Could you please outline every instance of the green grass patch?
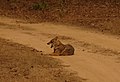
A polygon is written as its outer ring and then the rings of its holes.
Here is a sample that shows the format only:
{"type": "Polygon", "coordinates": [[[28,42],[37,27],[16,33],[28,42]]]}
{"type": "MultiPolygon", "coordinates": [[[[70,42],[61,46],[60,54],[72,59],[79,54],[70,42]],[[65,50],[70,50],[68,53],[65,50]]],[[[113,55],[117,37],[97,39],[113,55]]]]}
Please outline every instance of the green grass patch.
{"type": "Polygon", "coordinates": [[[40,3],[35,3],[32,5],[32,9],[37,10],[43,10],[47,8],[47,3],[43,2],[38,2],[40,3]]]}

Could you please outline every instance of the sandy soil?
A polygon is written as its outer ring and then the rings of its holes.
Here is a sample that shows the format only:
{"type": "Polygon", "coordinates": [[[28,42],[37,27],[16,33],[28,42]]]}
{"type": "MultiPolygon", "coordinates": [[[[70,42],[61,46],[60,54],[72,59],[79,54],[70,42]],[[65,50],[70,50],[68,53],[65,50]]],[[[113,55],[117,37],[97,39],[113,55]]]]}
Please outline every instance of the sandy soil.
{"type": "Polygon", "coordinates": [[[77,76],[75,72],[72,72],[68,71],[65,69],[63,68],[67,65],[60,64],[62,63],[57,59],[51,57],[45,56],[42,52],[30,47],[27,47],[23,45],[16,43],[12,43],[11,41],[3,39],[0,38],[0,47],[1,45],[0,54],[0,82],[74,82],[72,81],[78,82],[82,82],[83,80],[83,79],[77,76]]]}
{"type": "Polygon", "coordinates": [[[11,41],[19,43],[27,46],[32,47],[40,51],[43,51],[44,54],[47,54],[52,53],[53,50],[48,46],[46,44],[48,41],[57,35],[59,36],[61,41],[64,43],[68,43],[72,44],[75,48],[75,55],[71,56],[63,56],[65,57],[59,56],[53,57],[61,60],[66,64],[71,66],[66,69],[72,69],[72,70],[77,72],[79,76],[87,80],[85,81],[88,82],[119,82],[120,80],[119,75],[120,77],[120,43],[119,45],[120,40],[119,37],[110,35],[106,35],[96,32],[87,31],[79,28],[79,27],[68,26],[62,25],[57,25],[48,23],[34,24],[25,23],[24,21],[16,20],[17,19],[0,18],[0,37],[7,39],[8,39],[11,41]]]}

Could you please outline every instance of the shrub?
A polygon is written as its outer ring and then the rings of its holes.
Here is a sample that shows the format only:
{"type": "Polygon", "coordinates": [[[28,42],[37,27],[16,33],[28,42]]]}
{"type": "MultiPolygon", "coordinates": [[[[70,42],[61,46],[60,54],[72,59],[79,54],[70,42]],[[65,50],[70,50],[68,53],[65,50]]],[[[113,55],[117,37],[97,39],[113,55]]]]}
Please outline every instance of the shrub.
{"type": "Polygon", "coordinates": [[[47,6],[48,5],[44,2],[38,2],[40,3],[35,3],[32,5],[32,9],[37,10],[42,10],[46,8],[47,6]]]}

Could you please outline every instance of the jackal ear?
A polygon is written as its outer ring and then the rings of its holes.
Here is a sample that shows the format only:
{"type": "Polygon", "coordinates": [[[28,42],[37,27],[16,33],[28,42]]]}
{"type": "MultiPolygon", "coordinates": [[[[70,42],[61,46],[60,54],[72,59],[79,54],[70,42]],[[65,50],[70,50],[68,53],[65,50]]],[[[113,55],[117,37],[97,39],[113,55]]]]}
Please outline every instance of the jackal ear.
{"type": "Polygon", "coordinates": [[[58,37],[58,36],[56,36],[55,38],[57,41],[58,37]]]}

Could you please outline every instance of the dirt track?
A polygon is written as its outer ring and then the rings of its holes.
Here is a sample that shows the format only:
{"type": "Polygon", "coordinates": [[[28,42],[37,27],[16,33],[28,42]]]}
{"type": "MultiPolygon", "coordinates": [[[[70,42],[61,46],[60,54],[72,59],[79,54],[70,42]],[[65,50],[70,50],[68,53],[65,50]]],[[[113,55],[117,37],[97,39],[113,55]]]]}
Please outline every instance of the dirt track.
{"type": "Polygon", "coordinates": [[[4,38],[9,39],[14,42],[15,42],[29,46],[41,51],[42,51],[47,54],[52,52],[52,50],[46,44],[49,40],[57,35],[59,36],[63,43],[68,43],[72,44],[75,48],[76,49],[75,54],[74,56],[64,57],[53,57],[56,58],[61,59],[64,63],[70,65],[70,67],[69,68],[77,72],[79,76],[85,78],[87,82],[119,82],[120,80],[119,75],[120,77],[120,58],[119,60],[120,54],[120,41],[119,37],[114,36],[110,35],[104,35],[99,33],[87,31],[80,29],[78,28],[80,27],[75,27],[60,25],[56,25],[48,23],[34,24],[28,24],[24,22],[13,20],[5,18],[1,18],[0,21],[0,37],[4,38]]]}

